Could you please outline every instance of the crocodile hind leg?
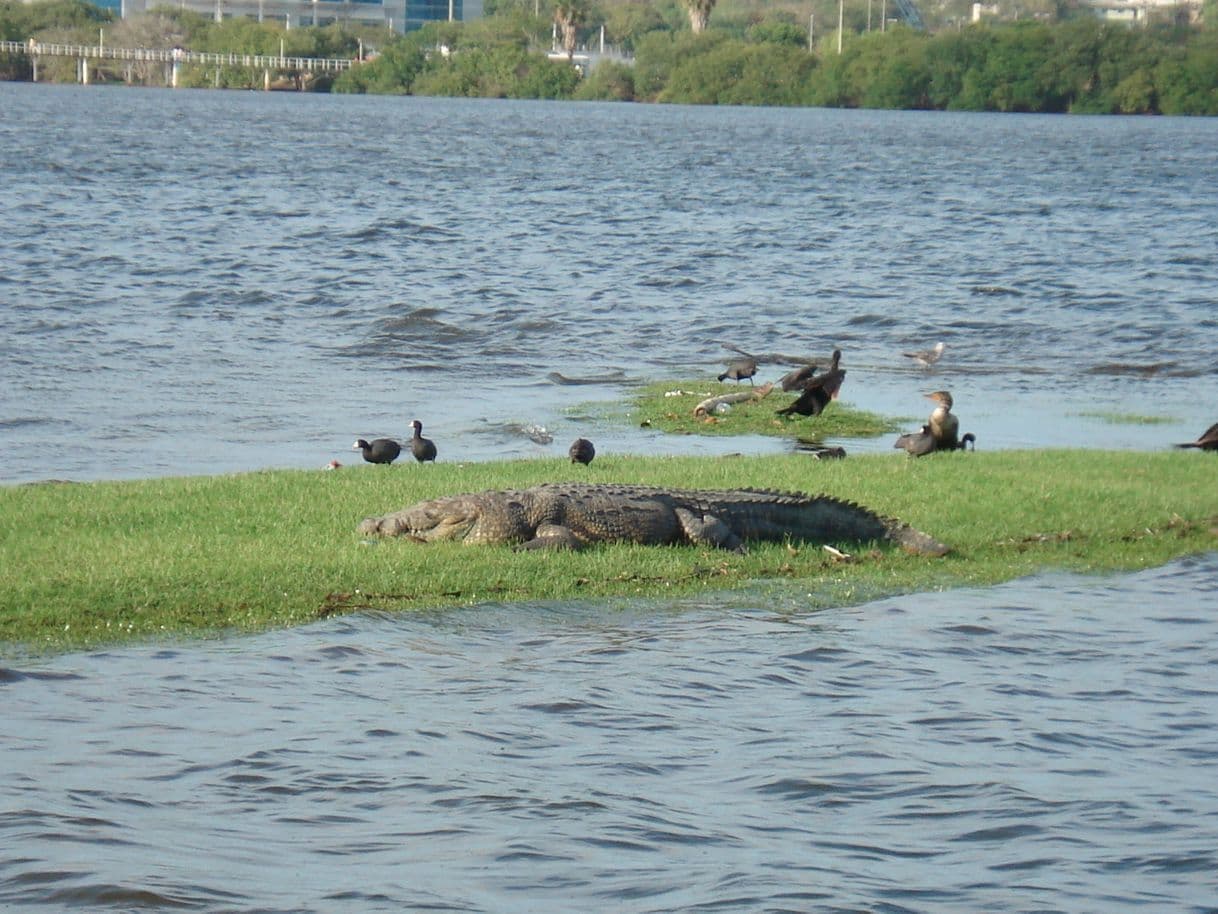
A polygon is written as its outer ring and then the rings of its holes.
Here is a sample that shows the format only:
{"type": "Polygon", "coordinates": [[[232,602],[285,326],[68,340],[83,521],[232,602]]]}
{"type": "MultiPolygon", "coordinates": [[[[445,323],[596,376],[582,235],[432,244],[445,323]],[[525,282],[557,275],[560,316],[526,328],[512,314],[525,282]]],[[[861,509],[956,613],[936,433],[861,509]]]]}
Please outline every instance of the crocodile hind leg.
{"type": "Polygon", "coordinates": [[[516,547],[517,551],[524,550],[551,549],[564,549],[579,550],[584,548],[584,542],[578,538],[572,530],[565,526],[554,524],[542,524],[536,529],[534,538],[521,544],[516,547]]]}
{"type": "Polygon", "coordinates": [[[745,545],[738,535],[724,522],[713,514],[699,515],[683,507],[676,507],[675,512],[682,529],[689,542],[699,545],[704,545],[741,552],[746,552],[745,545]]]}

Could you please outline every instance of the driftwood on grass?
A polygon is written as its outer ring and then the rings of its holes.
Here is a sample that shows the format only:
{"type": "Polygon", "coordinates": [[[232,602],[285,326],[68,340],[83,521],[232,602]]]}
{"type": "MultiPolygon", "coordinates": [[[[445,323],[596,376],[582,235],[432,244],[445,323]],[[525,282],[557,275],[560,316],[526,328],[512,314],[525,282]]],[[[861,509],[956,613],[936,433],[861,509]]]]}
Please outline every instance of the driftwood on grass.
{"type": "Polygon", "coordinates": [[[695,417],[703,417],[713,414],[718,406],[725,404],[733,404],[763,399],[774,389],[773,383],[767,383],[745,392],[714,396],[703,400],[695,406],[693,413],[695,417]]]}

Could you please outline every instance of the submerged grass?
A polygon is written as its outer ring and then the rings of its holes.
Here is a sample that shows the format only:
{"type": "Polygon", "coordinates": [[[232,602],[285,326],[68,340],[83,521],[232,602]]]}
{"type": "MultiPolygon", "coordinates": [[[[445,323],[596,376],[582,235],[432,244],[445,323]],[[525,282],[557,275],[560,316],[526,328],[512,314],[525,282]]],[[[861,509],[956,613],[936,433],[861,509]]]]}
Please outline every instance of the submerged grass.
{"type": "Polygon", "coordinates": [[[794,402],[799,394],[782,392],[777,387],[762,399],[733,404],[722,415],[694,416],[694,408],[705,399],[725,394],[748,393],[758,389],[745,384],[685,380],[652,383],[641,387],[634,394],[633,411],[641,425],[674,434],[729,435],[754,434],[791,437],[818,441],[827,438],[859,438],[874,437],[897,430],[899,422],[874,413],[857,409],[839,400],[831,402],[820,416],[813,417],[776,415],[777,410],[794,402]]]}
{"type": "Polygon", "coordinates": [[[1217,547],[1218,491],[1209,454],[1061,451],[941,454],[920,460],[880,454],[826,462],[793,455],[740,458],[642,458],[606,456],[583,468],[558,459],[424,466],[354,467],[337,471],[275,471],[225,476],[79,484],[51,483],[0,488],[0,650],[65,650],[131,640],[288,626],[359,609],[401,610],[501,601],[650,597],[748,585],[798,595],[799,605],[814,608],[898,593],[992,584],[1047,568],[1094,571],[1142,568],[1217,547]],[[564,479],[711,488],[754,486],[836,494],[900,518],[949,543],[955,551],[945,559],[914,557],[895,550],[845,547],[856,554],[854,563],[838,564],[814,544],[755,544],[746,556],[697,547],[600,546],[578,553],[516,553],[509,548],[364,540],[354,532],[359,519],[442,494],[564,479]]]}
{"type": "Polygon", "coordinates": [[[1170,424],[1177,421],[1175,417],[1159,415],[1146,415],[1132,414],[1108,411],[1083,411],[1075,414],[1081,417],[1095,419],[1111,424],[1130,425],[1147,425],[1170,424]]]}

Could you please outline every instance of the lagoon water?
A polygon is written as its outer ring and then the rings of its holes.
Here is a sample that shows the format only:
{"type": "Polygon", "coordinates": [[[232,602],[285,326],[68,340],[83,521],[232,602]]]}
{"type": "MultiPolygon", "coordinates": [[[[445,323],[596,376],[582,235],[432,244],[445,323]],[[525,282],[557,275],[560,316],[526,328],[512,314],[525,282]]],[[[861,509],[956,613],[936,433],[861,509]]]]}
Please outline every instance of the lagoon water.
{"type": "MultiPolygon", "coordinates": [[[[580,433],[607,453],[778,450],[784,442],[656,438],[614,407],[636,379],[710,377],[734,344],[751,351],[818,355],[843,347],[848,402],[894,416],[923,416],[922,391],[949,386],[984,448],[1064,446],[1156,449],[1193,437],[1218,418],[1213,256],[1218,247],[1218,121],[659,107],[133,90],[0,84],[0,483],[147,477],[348,462],[354,436],[401,435],[418,416],[448,461],[559,454],[580,433]],[[949,347],[939,367],[917,370],[899,353],[943,339],[949,347]],[[1159,425],[1111,421],[1126,414],[1164,417],[1159,425]],[[601,383],[555,384],[554,372],[601,383]]],[[[490,606],[419,616],[360,615],[262,636],[0,662],[0,907],[35,910],[368,911],[1214,911],[1218,890],[1217,554],[1124,576],[1043,576],[992,589],[916,595],[809,613],[796,592],[633,604],[490,606]]],[[[887,441],[845,441],[850,451],[891,451],[887,441]]]]}
{"type": "Polygon", "coordinates": [[[387,911],[1127,912],[1213,912],[1218,890],[1218,619],[1213,610],[1218,554],[1140,573],[1100,580],[1055,574],[988,590],[926,594],[819,612],[801,610],[797,597],[764,607],[751,595],[656,605],[489,605],[437,614],[352,616],[294,630],[201,644],[152,646],[54,658],[0,673],[0,908],[20,910],[387,911]]]}
{"type": "MultiPolygon", "coordinates": [[[[1158,448],[1192,438],[1218,418],[1214,253],[1218,248],[1218,122],[1213,119],[1067,118],[928,113],[703,108],[138,90],[0,84],[0,209],[6,222],[0,237],[0,481],[137,477],[321,465],[349,458],[354,437],[404,436],[417,416],[449,460],[558,454],[580,432],[607,452],[785,448],[783,441],[662,440],[613,415],[622,385],[556,385],[547,376],[699,379],[720,372],[730,343],[754,352],[821,356],[843,348],[848,403],[916,421],[928,411],[921,392],[949,386],[983,448],[1048,445],[1158,448]],[[942,340],[949,350],[937,372],[919,372],[899,353],[942,340]],[[1128,413],[1171,420],[1154,427],[1110,421],[1128,413]],[[521,430],[543,426],[555,441],[540,445],[521,430]]],[[[846,443],[851,450],[891,450],[889,439],[846,443]]],[[[758,380],[777,377],[786,368],[766,365],[758,380]]]]}

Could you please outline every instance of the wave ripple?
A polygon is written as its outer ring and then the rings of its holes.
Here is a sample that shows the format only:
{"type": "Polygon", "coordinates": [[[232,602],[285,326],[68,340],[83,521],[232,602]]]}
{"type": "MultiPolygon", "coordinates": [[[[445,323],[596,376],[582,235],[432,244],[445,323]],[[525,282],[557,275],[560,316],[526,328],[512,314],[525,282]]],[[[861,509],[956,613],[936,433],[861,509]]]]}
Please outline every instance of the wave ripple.
{"type": "Polygon", "coordinates": [[[1218,665],[1218,619],[1202,596],[1218,587],[1218,554],[1134,575],[1094,578],[1055,574],[987,590],[901,597],[837,611],[803,612],[798,593],[766,595],[767,610],[747,594],[638,606],[485,606],[456,613],[354,616],[264,636],[186,646],[135,648],[26,664],[1,676],[7,726],[0,764],[21,774],[0,779],[0,906],[102,910],[329,911],[337,906],[369,911],[684,910],[1210,911],[1218,888],[1213,822],[1218,815],[1218,725],[1212,673],[1218,665]]]}

